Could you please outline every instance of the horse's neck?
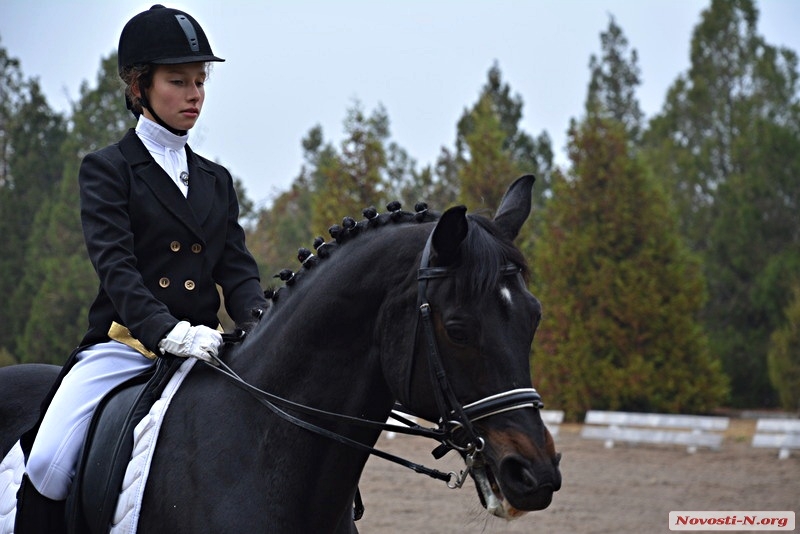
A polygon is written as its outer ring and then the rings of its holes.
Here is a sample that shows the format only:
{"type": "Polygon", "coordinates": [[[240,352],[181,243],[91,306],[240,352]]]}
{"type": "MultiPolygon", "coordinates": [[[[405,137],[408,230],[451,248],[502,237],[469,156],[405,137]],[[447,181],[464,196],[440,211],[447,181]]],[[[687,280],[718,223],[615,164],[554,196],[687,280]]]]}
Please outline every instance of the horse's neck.
{"type": "Polygon", "coordinates": [[[416,277],[417,255],[427,234],[424,228],[398,228],[373,229],[374,234],[355,237],[299,280],[295,286],[279,290],[279,301],[252,334],[255,339],[248,341],[248,358],[255,367],[249,374],[263,387],[289,395],[298,400],[363,415],[365,403],[371,403],[366,411],[377,409],[373,401],[380,398],[381,404],[390,407],[392,399],[383,377],[381,355],[387,343],[401,344],[408,341],[408,321],[400,319],[413,307],[414,283],[416,277]],[[386,337],[403,330],[403,334],[392,340],[386,337]]]}
{"type": "MultiPolygon", "coordinates": [[[[399,259],[389,243],[367,240],[367,236],[358,236],[373,254],[367,254],[354,243],[348,243],[291,287],[286,290],[233,356],[232,365],[242,370],[242,376],[264,390],[301,404],[327,411],[384,422],[393,404],[394,396],[385,378],[382,357],[387,345],[399,353],[411,353],[407,332],[400,332],[414,312],[414,282],[416,278],[416,257],[399,259]]],[[[327,514],[334,514],[339,506],[346,510],[353,502],[349,492],[354,491],[367,458],[366,453],[340,445],[331,440],[320,440],[307,430],[276,421],[274,429],[252,439],[261,439],[261,446],[270,453],[281,450],[281,461],[270,469],[267,486],[286,486],[285,492],[298,492],[285,497],[300,502],[308,488],[298,488],[288,480],[314,480],[315,491],[329,494],[327,514]],[[286,443],[291,443],[291,450],[286,450],[286,443]]],[[[377,430],[342,424],[300,415],[303,419],[369,445],[374,444],[379,434],[377,430]]],[[[419,233],[407,253],[421,249],[425,236],[419,233]]],[[[386,237],[393,239],[387,228],[386,237]]]]}

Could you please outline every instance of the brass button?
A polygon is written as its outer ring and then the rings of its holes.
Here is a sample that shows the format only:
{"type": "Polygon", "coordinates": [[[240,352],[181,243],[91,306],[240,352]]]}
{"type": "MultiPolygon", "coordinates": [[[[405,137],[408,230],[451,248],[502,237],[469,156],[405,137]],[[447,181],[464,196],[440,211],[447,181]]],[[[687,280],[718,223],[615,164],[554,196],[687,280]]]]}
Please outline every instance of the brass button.
{"type": "Polygon", "coordinates": [[[167,288],[170,284],[170,280],[166,277],[162,277],[161,279],[160,277],[159,283],[160,287],[165,288],[167,288]]]}
{"type": "Polygon", "coordinates": [[[200,244],[194,243],[196,244],[192,244],[191,249],[193,253],[199,253],[202,251],[202,247],[200,244]]]}
{"type": "Polygon", "coordinates": [[[191,280],[187,280],[184,285],[186,289],[190,291],[194,289],[195,287],[195,282],[191,280]]]}
{"type": "Polygon", "coordinates": [[[170,244],[170,248],[173,252],[177,252],[180,250],[181,246],[179,242],[177,241],[172,241],[170,244]]]}

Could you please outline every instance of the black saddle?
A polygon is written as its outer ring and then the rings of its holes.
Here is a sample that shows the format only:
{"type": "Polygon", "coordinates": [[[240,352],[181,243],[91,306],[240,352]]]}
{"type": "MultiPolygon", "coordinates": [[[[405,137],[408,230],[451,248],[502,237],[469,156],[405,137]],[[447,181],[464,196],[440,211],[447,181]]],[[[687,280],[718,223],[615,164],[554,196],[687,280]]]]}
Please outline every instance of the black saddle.
{"type": "Polygon", "coordinates": [[[133,446],[133,430],[159,398],[173,374],[185,360],[171,357],[159,358],[153,369],[126,382],[109,392],[99,404],[92,418],[67,502],[68,534],[104,534],[109,531],[127,466],[131,457],[133,446]]]}

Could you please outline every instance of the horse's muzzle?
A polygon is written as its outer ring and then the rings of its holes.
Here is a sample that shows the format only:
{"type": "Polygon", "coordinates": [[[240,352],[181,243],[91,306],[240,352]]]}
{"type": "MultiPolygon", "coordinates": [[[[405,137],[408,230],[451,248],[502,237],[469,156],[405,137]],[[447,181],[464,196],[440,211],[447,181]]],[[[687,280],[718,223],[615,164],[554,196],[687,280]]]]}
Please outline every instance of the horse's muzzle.
{"type": "Polygon", "coordinates": [[[505,433],[494,433],[489,442],[494,446],[487,453],[487,462],[483,470],[474,470],[473,475],[482,503],[491,514],[508,519],[514,519],[529,511],[546,509],[552,502],[553,494],[560,489],[562,480],[559,466],[561,455],[555,452],[552,439],[548,432],[545,440],[546,444],[543,449],[533,446],[530,441],[517,434],[512,437],[505,433]]]}
{"type": "Polygon", "coordinates": [[[499,467],[499,477],[502,494],[511,506],[516,510],[527,511],[541,510],[546,508],[551,504],[553,493],[559,490],[561,486],[561,475],[558,466],[560,455],[556,456],[549,465],[534,464],[528,460],[517,455],[509,455],[502,460],[499,467]]]}

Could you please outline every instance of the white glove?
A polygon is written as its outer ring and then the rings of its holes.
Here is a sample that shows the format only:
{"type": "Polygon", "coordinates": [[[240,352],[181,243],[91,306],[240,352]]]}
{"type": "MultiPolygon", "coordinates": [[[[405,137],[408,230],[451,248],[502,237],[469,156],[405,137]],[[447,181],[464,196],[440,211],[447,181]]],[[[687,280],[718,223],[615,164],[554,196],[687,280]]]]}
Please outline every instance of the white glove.
{"type": "Polygon", "coordinates": [[[192,357],[217,365],[216,357],[222,342],[222,336],[218,331],[202,325],[192,326],[188,321],[181,321],[158,343],[162,354],[169,353],[183,358],[192,357]]]}

